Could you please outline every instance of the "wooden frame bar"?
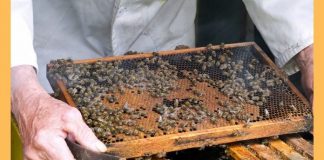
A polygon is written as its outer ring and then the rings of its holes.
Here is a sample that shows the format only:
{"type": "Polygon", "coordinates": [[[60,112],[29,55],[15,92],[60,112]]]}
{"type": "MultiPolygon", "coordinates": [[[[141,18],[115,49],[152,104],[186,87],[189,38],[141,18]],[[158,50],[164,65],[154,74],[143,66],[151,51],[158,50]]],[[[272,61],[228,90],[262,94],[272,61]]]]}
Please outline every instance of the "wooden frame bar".
{"type": "Polygon", "coordinates": [[[281,155],[284,159],[293,160],[307,160],[307,158],[302,156],[302,155],[297,152],[291,147],[282,141],[283,140],[278,139],[277,140],[273,140],[269,142],[270,149],[271,148],[275,150],[279,153],[281,154],[281,155]]]}
{"type": "Polygon", "coordinates": [[[259,143],[250,143],[252,144],[248,144],[251,151],[252,150],[257,156],[258,157],[263,160],[281,160],[282,158],[278,155],[271,149],[267,146],[259,143]]]}
{"type": "Polygon", "coordinates": [[[236,144],[237,145],[233,145],[229,147],[229,152],[230,156],[236,160],[261,160],[257,157],[244,146],[236,144]]]}
{"type": "Polygon", "coordinates": [[[299,135],[295,135],[291,136],[288,136],[283,138],[285,142],[291,146],[297,151],[303,155],[309,157],[307,158],[313,159],[314,157],[313,149],[313,145],[299,135]]]}

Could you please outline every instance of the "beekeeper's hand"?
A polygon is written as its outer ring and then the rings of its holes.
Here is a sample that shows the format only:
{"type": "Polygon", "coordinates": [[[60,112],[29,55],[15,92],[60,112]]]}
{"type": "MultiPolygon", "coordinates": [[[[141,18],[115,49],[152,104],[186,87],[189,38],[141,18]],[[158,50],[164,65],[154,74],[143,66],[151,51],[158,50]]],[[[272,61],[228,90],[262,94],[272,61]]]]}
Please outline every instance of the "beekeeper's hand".
{"type": "Polygon", "coordinates": [[[65,141],[66,138],[74,140],[88,149],[98,152],[103,152],[107,149],[104,144],[98,140],[90,128],[85,124],[79,111],[75,108],[69,106],[63,102],[52,98],[41,86],[38,82],[36,74],[33,67],[28,65],[24,65],[11,68],[11,102],[12,110],[18,123],[21,137],[23,141],[24,153],[24,159],[41,160],[45,159],[48,160],[73,160],[74,158],[69,149],[65,141]]]}
{"type": "Polygon", "coordinates": [[[310,45],[301,51],[296,57],[296,61],[298,66],[299,66],[301,73],[301,83],[307,97],[311,103],[312,105],[313,101],[313,78],[314,80],[313,73],[313,45],[310,45]]]}

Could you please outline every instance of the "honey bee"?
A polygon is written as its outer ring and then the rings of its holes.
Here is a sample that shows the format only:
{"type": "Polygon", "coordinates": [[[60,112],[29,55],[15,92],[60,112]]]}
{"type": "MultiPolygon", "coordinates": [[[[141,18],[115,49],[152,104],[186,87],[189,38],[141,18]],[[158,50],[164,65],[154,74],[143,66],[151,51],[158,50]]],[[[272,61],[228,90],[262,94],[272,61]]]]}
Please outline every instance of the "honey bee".
{"type": "Polygon", "coordinates": [[[253,101],[257,101],[261,98],[257,96],[252,96],[251,100],[252,99],[253,101]]]}
{"type": "Polygon", "coordinates": [[[176,99],[174,101],[174,107],[179,107],[179,101],[180,100],[176,99]]]}
{"type": "Polygon", "coordinates": [[[153,52],[152,55],[155,56],[160,56],[160,53],[156,52],[153,52]]]}
{"type": "Polygon", "coordinates": [[[268,109],[264,109],[264,113],[266,118],[269,118],[270,116],[268,109]]]}
{"type": "Polygon", "coordinates": [[[160,153],[159,153],[155,156],[160,159],[161,159],[165,157],[166,157],[166,152],[162,152],[160,153]]]}
{"type": "Polygon", "coordinates": [[[280,107],[283,107],[284,106],[284,102],[282,101],[280,101],[279,104],[280,107]]]}
{"type": "Polygon", "coordinates": [[[207,68],[207,67],[206,63],[203,64],[201,69],[203,70],[201,71],[205,71],[207,68]]]}
{"type": "Polygon", "coordinates": [[[273,80],[268,80],[267,79],[266,84],[268,87],[273,87],[275,85],[275,81],[273,80]]]}
{"type": "Polygon", "coordinates": [[[222,42],[220,45],[220,49],[223,50],[225,49],[225,43],[222,42]]]}
{"type": "Polygon", "coordinates": [[[175,50],[186,49],[191,48],[189,46],[185,45],[177,45],[175,48],[175,50]]]}
{"type": "Polygon", "coordinates": [[[248,118],[243,126],[243,127],[247,128],[251,127],[252,123],[251,125],[250,118],[248,118]]]}
{"type": "Polygon", "coordinates": [[[232,134],[233,137],[245,136],[247,134],[245,132],[237,130],[234,130],[232,134]]]}
{"type": "Polygon", "coordinates": [[[261,106],[264,104],[262,101],[259,101],[255,103],[256,105],[261,106]]]}
{"type": "Polygon", "coordinates": [[[204,94],[198,90],[193,90],[194,95],[195,95],[199,97],[203,96],[204,94]]]}
{"type": "Polygon", "coordinates": [[[210,121],[212,124],[216,124],[217,122],[217,118],[214,116],[210,118],[210,121]]]}
{"type": "Polygon", "coordinates": [[[225,63],[226,61],[226,56],[224,55],[220,55],[219,58],[219,62],[221,63],[225,63]]]}
{"type": "Polygon", "coordinates": [[[289,104],[289,108],[294,112],[297,112],[298,111],[296,107],[292,104],[290,106],[289,104]]]}
{"type": "Polygon", "coordinates": [[[228,68],[228,66],[225,62],[224,64],[221,64],[219,68],[222,70],[224,70],[228,68]]]}
{"type": "Polygon", "coordinates": [[[251,69],[255,69],[255,66],[251,64],[248,64],[248,67],[251,69]]]}
{"type": "Polygon", "coordinates": [[[192,61],[191,56],[185,56],[184,55],[183,60],[190,62],[192,61]]]}

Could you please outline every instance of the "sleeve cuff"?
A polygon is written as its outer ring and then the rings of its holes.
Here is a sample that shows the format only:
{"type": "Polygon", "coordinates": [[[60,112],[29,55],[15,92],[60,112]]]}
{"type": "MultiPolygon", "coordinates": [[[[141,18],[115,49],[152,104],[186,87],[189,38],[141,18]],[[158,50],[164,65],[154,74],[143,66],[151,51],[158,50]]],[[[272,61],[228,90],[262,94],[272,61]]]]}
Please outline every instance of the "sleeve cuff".
{"type": "Polygon", "coordinates": [[[305,48],[312,44],[313,44],[313,37],[309,37],[309,38],[303,41],[297,42],[293,44],[284,52],[286,54],[281,54],[280,53],[281,57],[276,58],[276,64],[281,68],[289,75],[291,75],[299,71],[299,69],[296,62],[294,57],[305,48]]]}

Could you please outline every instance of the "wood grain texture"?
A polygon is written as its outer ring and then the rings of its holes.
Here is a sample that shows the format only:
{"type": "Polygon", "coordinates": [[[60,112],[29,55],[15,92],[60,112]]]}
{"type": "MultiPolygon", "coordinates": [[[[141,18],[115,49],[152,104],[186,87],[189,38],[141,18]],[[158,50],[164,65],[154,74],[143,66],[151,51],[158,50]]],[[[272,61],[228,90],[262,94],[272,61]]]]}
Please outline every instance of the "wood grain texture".
{"type": "Polygon", "coordinates": [[[269,141],[269,147],[277,151],[284,159],[291,160],[307,160],[307,158],[303,156],[296,151],[291,147],[285,143],[281,140],[279,139],[275,139],[277,140],[273,140],[269,141]]]}
{"type": "Polygon", "coordinates": [[[281,160],[281,158],[278,154],[277,155],[275,151],[271,149],[267,146],[259,143],[250,143],[247,145],[249,149],[253,151],[257,156],[259,158],[262,160],[281,160]]]}
{"type": "Polygon", "coordinates": [[[259,160],[259,159],[255,154],[250,151],[245,147],[242,145],[236,144],[238,145],[233,145],[229,146],[228,150],[231,157],[235,159],[236,160],[259,160]]]}
{"type": "Polygon", "coordinates": [[[314,157],[313,149],[313,145],[309,142],[299,135],[293,135],[291,136],[286,136],[283,138],[285,142],[295,149],[297,151],[303,155],[309,157],[307,158],[313,159],[314,157]]]}

